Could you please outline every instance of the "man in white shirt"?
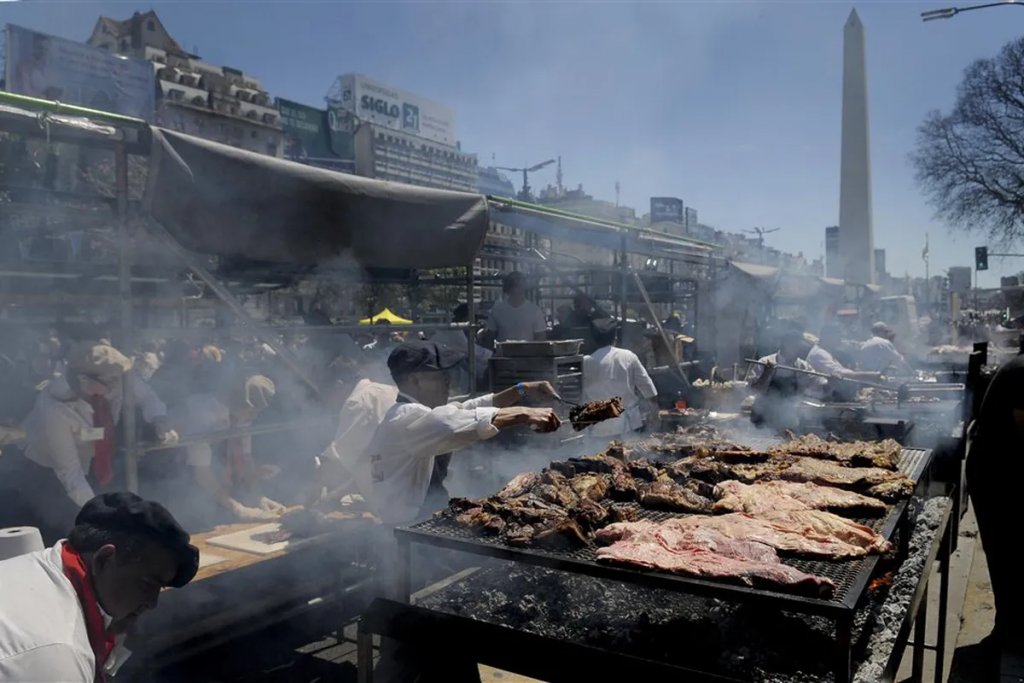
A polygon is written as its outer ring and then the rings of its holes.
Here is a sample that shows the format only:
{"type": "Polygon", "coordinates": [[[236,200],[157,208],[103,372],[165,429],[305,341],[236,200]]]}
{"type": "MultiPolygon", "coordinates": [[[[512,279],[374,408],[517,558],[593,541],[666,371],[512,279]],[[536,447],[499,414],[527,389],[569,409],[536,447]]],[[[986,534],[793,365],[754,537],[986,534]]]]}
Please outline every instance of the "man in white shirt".
{"type": "Polygon", "coordinates": [[[896,348],[894,344],[896,336],[894,331],[883,322],[876,322],[872,327],[873,336],[861,345],[859,357],[859,364],[863,371],[883,373],[890,371],[894,371],[898,373],[913,374],[913,370],[902,355],[896,348]]]}
{"type": "Polygon", "coordinates": [[[868,381],[876,381],[880,379],[880,373],[876,372],[860,371],[848,368],[838,361],[832,354],[830,349],[838,348],[842,342],[842,329],[836,324],[826,324],[821,331],[818,343],[812,348],[807,357],[807,362],[814,371],[842,379],[852,379],[868,381]]]}
{"type": "Polygon", "coordinates": [[[543,340],[547,338],[547,324],[543,311],[534,303],[526,299],[526,279],[522,272],[514,271],[504,276],[503,289],[506,299],[494,304],[487,322],[487,336],[493,341],[526,341],[543,340]]]}
{"type": "Polygon", "coordinates": [[[130,653],[123,646],[123,635],[141,614],[156,607],[163,587],[183,587],[197,574],[199,554],[184,531],[164,507],[129,493],[107,493],[85,502],[68,537],[48,549],[0,561],[0,683],[56,682],[65,683],[91,683],[104,681],[106,675],[115,673],[130,653]]]}
{"type": "MultiPolygon", "coordinates": [[[[192,443],[186,447],[186,460],[191,470],[193,482],[208,499],[240,521],[275,520],[285,509],[284,505],[257,494],[259,482],[273,475],[271,469],[258,466],[252,461],[252,436],[246,435],[192,443]],[[214,449],[223,445],[224,477],[220,479],[214,469],[214,449]],[[252,506],[242,501],[250,493],[252,506]]],[[[212,433],[250,428],[257,416],[268,407],[276,392],[275,384],[267,377],[260,375],[248,376],[243,381],[229,376],[225,381],[220,382],[216,392],[194,394],[186,399],[182,432],[186,438],[204,436],[212,433]]]]}
{"type": "Polygon", "coordinates": [[[757,425],[764,425],[778,429],[797,427],[798,417],[795,411],[795,400],[802,394],[818,397],[822,396],[828,383],[827,379],[780,368],[778,366],[808,371],[812,370],[808,362],[801,357],[805,350],[805,343],[802,333],[792,330],[783,334],[778,352],[760,358],[760,362],[749,366],[746,381],[758,395],[751,409],[751,421],[757,425]]]}
{"type": "Polygon", "coordinates": [[[556,395],[548,382],[521,383],[497,394],[489,394],[461,403],[448,403],[450,383],[448,371],[458,365],[464,356],[455,350],[429,342],[414,341],[401,344],[390,355],[388,365],[399,391],[398,402],[389,409],[368,447],[366,463],[373,486],[371,505],[384,522],[397,525],[410,522],[443,507],[449,499],[444,484],[450,453],[496,436],[500,430],[516,426],[528,426],[540,432],[556,431],[561,424],[557,415],[549,408],[512,407],[524,398],[549,399],[556,395]]]}
{"type": "Polygon", "coordinates": [[[361,466],[366,456],[366,451],[378,427],[391,407],[395,404],[398,397],[398,388],[391,384],[384,384],[367,378],[357,379],[354,374],[350,376],[351,389],[340,410],[337,429],[334,440],[316,459],[316,478],[310,503],[316,503],[329,491],[341,492],[347,489],[354,489],[366,500],[370,500],[373,492],[373,484],[369,468],[361,466]]]}
{"type": "Polygon", "coordinates": [[[146,421],[154,424],[160,438],[170,438],[171,431],[166,424],[166,407],[144,381],[131,370],[132,361],[108,344],[83,343],[71,351],[63,375],[55,376],[40,393],[24,424],[27,445],[23,461],[18,463],[18,476],[25,503],[34,519],[25,521],[40,527],[47,541],[52,542],[68,528],[80,507],[95,496],[92,480],[101,486],[112,482],[116,439],[116,427],[121,411],[123,378],[131,381],[136,400],[146,421]]]}
{"type": "Polygon", "coordinates": [[[644,428],[644,412],[650,417],[657,415],[657,391],[652,380],[637,355],[628,349],[617,348],[615,344],[618,326],[615,321],[607,318],[593,321],[591,327],[597,350],[584,358],[584,401],[603,400],[618,396],[623,399],[625,410],[621,416],[594,425],[587,430],[590,436],[615,438],[644,428]]]}

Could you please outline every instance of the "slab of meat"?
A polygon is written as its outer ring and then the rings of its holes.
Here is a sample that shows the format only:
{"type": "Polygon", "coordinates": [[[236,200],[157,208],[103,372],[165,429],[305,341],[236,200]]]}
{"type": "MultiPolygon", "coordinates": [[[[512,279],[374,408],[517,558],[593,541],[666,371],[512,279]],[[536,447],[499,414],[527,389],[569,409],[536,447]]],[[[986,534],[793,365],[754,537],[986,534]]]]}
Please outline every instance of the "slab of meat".
{"type": "Polygon", "coordinates": [[[822,485],[853,489],[889,501],[909,497],[915,488],[913,482],[902,473],[875,467],[846,467],[836,462],[808,457],[793,456],[789,461],[787,466],[778,473],[778,477],[785,480],[817,483],[822,485]]]}
{"type": "Polygon", "coordinates": [[[621,396],[609,399],[589,402],[571,409],[569,415],[571,423],[575,431],[580,431],[599,422],[618,417],[625,411],[621,396]]]}
{"type": "Polygon", "coordinates": [[[682,485],[670,479],[662,479],[654,482],[640,484],[638,488],[640,505],[646,508],[688,512],[706,513],[711,511],[712,505],[712,500],[698,492],[694,486],[682,485]]]}
{"type": "Polygon", "coordinates": [[[831,460],[857,467],[876,467],[891,470],[897,469],[903,447],[893,439],[874,441],[830,442],[814,434],[809,434],[788,441],[772,449],[772,453],[797,455],[801,455],[831,460]]]}
{"type": "Polygon", "coordinates": [[[887,505],[878,499],[833,487],[804,482],[773,481],[757,482],[749,485],[738,481],[724,481],[714,489],[718,498],[713,507],[714,512],[743,512],[756,516],[767,511],[782,510],[803,510],[854,511],[867,514],[879,514],[885,512],[887,505]]]}
{"type": "Polygon", "coordinates": [[[534,472],[527,472],[518,475],[506,484],[495,496],[500,499],[507,499],[522,496],[536,487],[541,481],[541,474],[534,472]]]}
{"type": "Polygon", "coordinates": [[[762,463],[727,463],[711,458],[692,457],[684,458],[667,466],[665,471],[674,478],[693,478],[713,484],[734,480],[748,483],[781,479],[786,481],[805,482],[854,490],[887,501],[899,500],[913,495],[914,483],[902,473],[876,467],[849,467],[834,461],[804,456],[778,455],[762,463]]]}
{"type": "Polygon", "coordinates": [[[644,521],[612,524],[597,532],[597,539],[605,542],[639,537],[649,537],[653,526],[658,528],[663,538],[666,528],[681,532],[697,529],[716,532],[730,539],[741,541],[753,541],[767,545],[779,551],[800,555],[836,559],[859,557],[888,550],[890,545],[872,529],[825,511],[774,511],[763,514],[756,518],[743,513],[732,513],[719,516],[704,516],[696,515],[668,520],[658,523],[644,521]]]}
{"type": "Polygon", "coordinates": [[[687,528],[645,521],[611,525],[617,529],[607,532],[601,531],[598,535],[611,543],[610,547],[600,548],[596,554],[600,561],[665,571],[702,578],[733,579],[748,585],[765,585],[791,588],[817,595],[830,595],[836,587],[829,579],[805,573],[782,563],[774,549],[760,542],[733,539],[715,529],[694,527],[687,528]]]}

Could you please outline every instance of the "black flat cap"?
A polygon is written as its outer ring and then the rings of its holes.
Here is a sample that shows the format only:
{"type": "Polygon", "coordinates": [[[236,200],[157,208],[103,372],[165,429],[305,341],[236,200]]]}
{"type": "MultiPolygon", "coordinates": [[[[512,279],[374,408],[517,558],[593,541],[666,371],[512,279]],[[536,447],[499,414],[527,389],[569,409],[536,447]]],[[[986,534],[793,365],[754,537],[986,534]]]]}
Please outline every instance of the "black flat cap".
{"type": "Polygon", "coordinates": [[[167,509],[158,503],[145,500],[129,491],[100,494],[86,503],[76,516],[75,525],[86,525],[103,530],[142,535],[165,548],[175,556],[178,568],[174,578],[169,585],[179,589],[193,579],[198,569],[199,550],[189,543],[191,537],[178,523],[167,509]]]}
{"type": "Polygon", "coordinates": [[[601,318],[591,321],[591,327],[594,332],[598,334],[609,334],[616,331],[620,326],[617,320],[610,318],[601,318]]]}
{"type": "Polygon", "coordinates": [[[465,354],[449,347],[428,341],[411,341],[400,344],[390,354],[388,360],[388,367],[393,377],[401,376],[421,372],[432,372],[448,370],[455,367],[466,358],[465,354]]]}

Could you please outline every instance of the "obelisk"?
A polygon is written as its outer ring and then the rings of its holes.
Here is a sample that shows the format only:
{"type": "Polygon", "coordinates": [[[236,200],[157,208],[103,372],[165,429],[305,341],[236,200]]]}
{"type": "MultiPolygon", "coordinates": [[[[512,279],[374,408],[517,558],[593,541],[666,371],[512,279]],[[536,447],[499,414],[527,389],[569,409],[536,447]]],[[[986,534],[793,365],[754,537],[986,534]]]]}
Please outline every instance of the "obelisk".
{"type": "Polygon", "coordinates": [[[840,186],[839,253],[843,267],[841,272],[848,283],[871,284],[874,280],[874,254],[870,176],[869,133],[866,78],[864,29],[856,10],[852,10],[844,28],[844,48],[840,186]]]}

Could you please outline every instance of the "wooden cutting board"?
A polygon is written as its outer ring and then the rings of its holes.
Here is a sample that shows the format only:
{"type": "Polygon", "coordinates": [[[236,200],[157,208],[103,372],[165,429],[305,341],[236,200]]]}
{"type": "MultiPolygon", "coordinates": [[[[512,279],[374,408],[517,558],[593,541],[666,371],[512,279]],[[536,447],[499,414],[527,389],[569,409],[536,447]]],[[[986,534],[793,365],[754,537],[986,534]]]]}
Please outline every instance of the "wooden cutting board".
{"type": "Polygon", "coordinates": [[[208,545],[261,555],[266,555],[282,551],[286,549],[293,549],[313,539],[308,538],[292,539],[275,543],[268,543],[252,538],[262,534],[278,531],[282,528],[280,523],[274,522],[211,538],[206,541],[208,545]]]}

